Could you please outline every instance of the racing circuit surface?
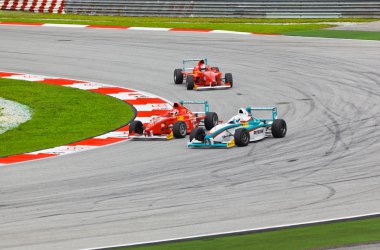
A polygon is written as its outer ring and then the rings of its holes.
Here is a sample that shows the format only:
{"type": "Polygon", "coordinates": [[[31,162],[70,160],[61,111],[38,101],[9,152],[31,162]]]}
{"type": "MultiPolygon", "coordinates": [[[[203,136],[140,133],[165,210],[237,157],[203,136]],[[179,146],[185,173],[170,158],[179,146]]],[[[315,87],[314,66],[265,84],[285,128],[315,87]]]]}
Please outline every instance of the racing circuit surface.
{"type": "Polygon", "coordinates": [[[284,118],[289,126],[287,136],[282,139],[266,139],[243,148],[221,149],[187,149],[186,144],[188,139],[159,142],[126,142],[91,151],[38,161],[0,167],[0,249],[25,248],[32,249],[73,249],[132,243],[264,227],[380,212],[380,132],[379,128],[380,78],[380,43],[376,41],[342,40],[293,37],[145,31],[105,30],[35,27],[0,27],[0,70],[13,71],[104,82],[149,92],[174,101],[181,99],[207,100],[222,120],[227,120],[241,107],[252,105],[278,105],[280,118],[284,118]],[[185,86],[174,85],[172,77],[174,68],[180,67],[182,58],[208,57],[211,65],[219,66],[222,71],[234,73],[234,89],[202,92],[187,91],[185,86]]]}

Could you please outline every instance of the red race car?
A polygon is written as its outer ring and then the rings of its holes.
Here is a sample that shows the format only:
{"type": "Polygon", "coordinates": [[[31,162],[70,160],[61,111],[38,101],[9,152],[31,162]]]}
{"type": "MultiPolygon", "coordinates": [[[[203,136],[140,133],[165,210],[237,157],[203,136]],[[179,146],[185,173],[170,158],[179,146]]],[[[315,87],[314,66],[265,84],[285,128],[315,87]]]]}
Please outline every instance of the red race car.
{"type": "Polygon", "coordinates": [[[209,105],[207,101],[182,101],[174,103],[173,108],[163,115],[159,116],[153,116],[150,121],[146,126],[140,121],[136,120],[130,123],[129,132],[129,138],[136,139],[162,139],[183,138],[192,131],[192,129],[203,126],[208,130],[210,130],[219,123],[218,117],[215,112],[209,112],[209,105]],[[184,104],[204,104],[204,112],[192,112],[184,106],[184,104]]]}
{"type": "Polygon", "coordinates": [[[188,90],[192,90],[221,89],[231,88],[233,85],[233,79],[231,73],[226,73],[224,79],[222,76],[222,72],[220,72],[218,67],[209,67],[207,59],[183,59],[183,65],[182,69],[174,69],[174,84],[182,84],[185,79],[188,90]],[[189,67],[189,63],[193,62],[198,62],[194,67],[189,67]]]}

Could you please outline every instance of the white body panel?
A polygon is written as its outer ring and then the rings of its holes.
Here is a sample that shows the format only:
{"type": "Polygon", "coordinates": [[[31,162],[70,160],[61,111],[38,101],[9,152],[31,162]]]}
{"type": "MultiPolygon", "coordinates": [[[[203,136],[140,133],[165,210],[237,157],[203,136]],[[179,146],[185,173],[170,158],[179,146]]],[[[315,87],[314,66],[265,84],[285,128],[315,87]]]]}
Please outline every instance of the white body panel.
{"type": "MultiPolygon", "coordinates": [[[[243,128],[243,126],[238,126],[240,127],[236,127],[228,129],[222,132],[216,136],[213,140],[215,142],[226,143],[232,141],[234,138],[235,131],[238,129],[243,128]]],[[[260,127],[250,131],[249,130],[250,138],[250,142],[261,140],[265,138],[270,133],[267,133],[269,129],[266,127],[260,127]]],[[[218,130],[222,129],[222,128],[230,126],[230,124],[220,124],[216,126],[209,132],[212,133],[218,130]]]]}

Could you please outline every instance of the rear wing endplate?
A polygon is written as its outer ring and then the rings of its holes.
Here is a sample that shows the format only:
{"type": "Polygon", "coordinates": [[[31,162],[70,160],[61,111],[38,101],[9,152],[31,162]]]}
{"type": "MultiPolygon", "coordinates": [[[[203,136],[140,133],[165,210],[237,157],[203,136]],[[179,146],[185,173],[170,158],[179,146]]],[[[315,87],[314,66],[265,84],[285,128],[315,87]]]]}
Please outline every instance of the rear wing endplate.
{"type": "Polygon", "coordinates": [[[203,104],[204,106],[204,110],[206,111],[202,112],[192,112],[195,113],[208,113],[209,111],[209,105],[208,101],[187,101],[181,100],[180,103],[181,105],[188,104],[203,104]]]}
{"type": "Polygon", "coordinates": [[[273,106],[261,106],[255,107],[251,106],[253,107],[248,107],[246,108],[249,113],[251,113],[252,110],[263,111],[271,111],[272,113],[272,118],[270,119],[262,119],[265,120],[273,120],[277,119],[277,107],[273,106]]]}
{"type": "Polygon", "coordinates": [[[183,59],[183,70],[191,70],[194,68],[185,67],[185,64],[188,62],[197,62],[201,60],[204,60],[206,66],[207,64],[208,66],[208,59],[206,58],[202,58],[198,59],[183,59]]]}

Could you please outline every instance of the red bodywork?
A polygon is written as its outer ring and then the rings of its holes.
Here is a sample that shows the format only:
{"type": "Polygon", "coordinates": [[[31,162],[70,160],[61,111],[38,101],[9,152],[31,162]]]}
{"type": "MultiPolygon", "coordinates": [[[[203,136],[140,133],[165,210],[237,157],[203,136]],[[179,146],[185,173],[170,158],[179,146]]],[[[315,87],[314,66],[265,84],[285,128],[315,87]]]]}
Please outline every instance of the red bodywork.
{"type": "Polygon", "coordinates": [[[200,114],[196,114],[192,112],[188,109],[179,103],[174,103],[173,108],[162,115],[158,116],[153,116],[148,124],[145,124],[142,135],[134,133],[134,132],[129,135],[131,136],[140,137],[150,138],[148,137],[155,138],[164,138],[171,139],[172,134],[172,130],[174,123],[178,121],[182,121],[186,123],[187,127],[187,133],[190,133],[193,128],[199,127],[200,123],[205,119],[205,113],[200,114]]]}
{"type": "MultiPolygon", "coordinates": [[[[184,76],[185,80],[188,75],[193,75],[194,77],[194,84],[198,86],[215,86],[224,84],[223,82],[222,77],[222,72],[218,71],[217,68],[212,68],[209,66],[205,66],[205,70],[201,70],[200,66],[195,66],[192,72],[189,72],[183,71],[184,76]]],[[[226,84],[230,84],[228,83],[224,83],[226,84]]]]}

